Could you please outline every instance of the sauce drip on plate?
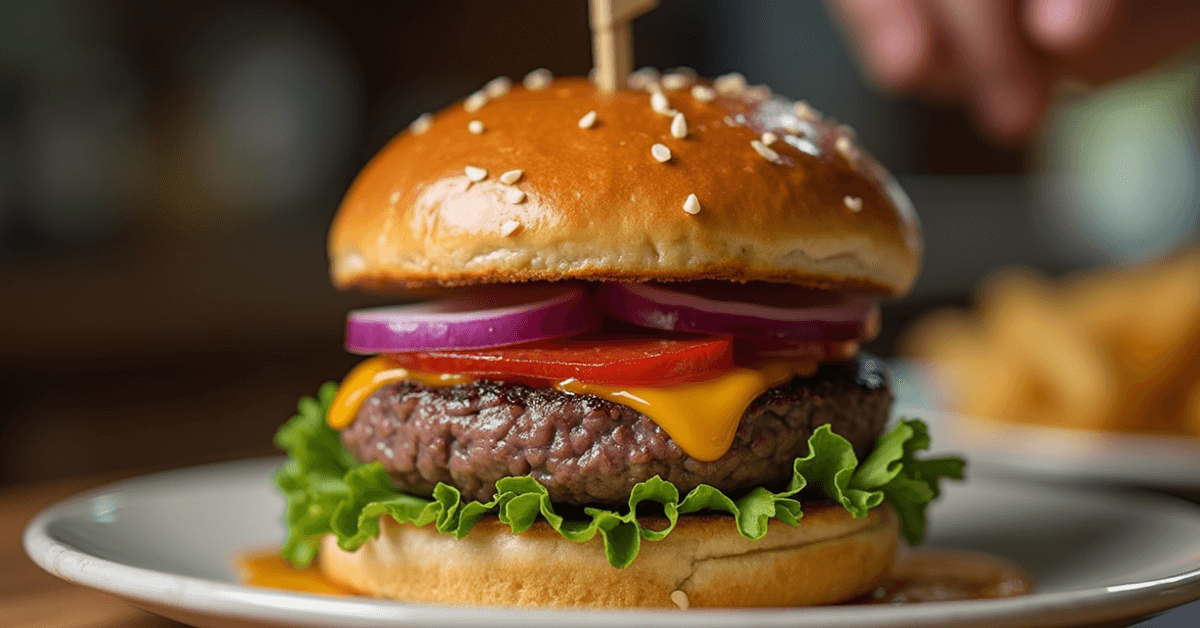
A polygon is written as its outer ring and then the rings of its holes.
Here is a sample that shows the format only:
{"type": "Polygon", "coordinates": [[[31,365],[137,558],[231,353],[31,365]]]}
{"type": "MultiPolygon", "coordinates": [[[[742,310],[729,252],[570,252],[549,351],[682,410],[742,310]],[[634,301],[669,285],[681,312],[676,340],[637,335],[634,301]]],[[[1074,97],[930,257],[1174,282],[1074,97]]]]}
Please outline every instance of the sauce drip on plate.
{"type": "MultiPolygon", "coordinates": [[[[918,548],[901,553],[890,574],[870,593],[850,602],[850,604],[897,604],[1010,597],[1032,593],[1035,586],[1030,576],[1007,560],[987,554],[940,548],[918,548]]],[[[234,557],[234,562],[241,584],[325,595],[357,595],[354,591],[327,580],[316,565],[303,569],[294,569],[280,557],[277,549],[244,552],[234,557]]]]}
{"type": "Polygon", "coordinates": [[[942,548],[918,548],[901,552],[887,577],[872,592],[851,602],[857,604],[906,604],[911,603],[1002,598],[1029,594],[1034,591],[1034,582],[1028,574],[1009,561],[989,554],[942,548]]]}
{"type": "Polygon", "coordinates": [[[276,548],[243,552],[235,556],[233,561],[239,582],[246,585],[280,589],[308,593],[332,595],[356,595],[354,591],[328,580],[315,564],[303,569],[296,569],[280,557],[280,551],[276,548]]]}

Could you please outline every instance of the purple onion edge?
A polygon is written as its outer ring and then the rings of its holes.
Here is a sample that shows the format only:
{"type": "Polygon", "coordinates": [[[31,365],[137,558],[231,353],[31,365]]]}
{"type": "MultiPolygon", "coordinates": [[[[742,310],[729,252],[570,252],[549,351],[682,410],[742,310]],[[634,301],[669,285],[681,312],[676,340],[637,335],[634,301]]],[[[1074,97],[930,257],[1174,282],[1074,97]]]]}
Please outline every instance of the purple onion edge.
{"type": "Polygon", "coordinates": [[[623,290],[618,286],[604,285],[596,294],[596,303],[605,313],[628,323],[647,328],[674,331],[717,334],[799,341],[843,341],[861,339],[867,331],[870,309],[860,320],[844,321],[826,321],[816,320],[785,322],[753,316],[710,312],[686,306],[662,304],[643,295],[623,290]],[[673,317],[672,325],[667,326],[661,322],[673,317]],[[647,314],[656,310],[656,314],[647,314]]]}
{"type": "Polygon", "coordinates": [[[401,320],[386,321],[375,318],[368,320],[355,320],[352,313],[347,322],[347,333],[345,347],[349,352],[361,354],[398,353],[428,350],[475,349],[510,345],[578,334],[599,328],[599,319],[590,307],[585,293],[580,289],[577,297],[563,300],[548,305],[530,304],[530,309],[504,313],[496,317],[452,322],[426,321],[415,323],[415,330],[399,331],[392,328],[401,320]]]}

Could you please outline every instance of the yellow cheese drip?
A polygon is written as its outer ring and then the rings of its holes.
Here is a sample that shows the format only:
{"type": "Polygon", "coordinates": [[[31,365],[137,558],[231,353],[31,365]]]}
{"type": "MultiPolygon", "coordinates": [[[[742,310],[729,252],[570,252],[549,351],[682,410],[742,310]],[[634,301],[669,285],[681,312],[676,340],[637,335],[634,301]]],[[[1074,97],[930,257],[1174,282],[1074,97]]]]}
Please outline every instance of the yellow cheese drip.
{"type": "MultiPolygon", "coordinates": [[[[724,455],[731,445],[741,417],[752,400],[770,388],[783,384],[795,375],[811,375],[816,369],[815,362],[774,362],[755,368],[736,368],[710,380],[660,387],[599,385],[569,379],[553,385],[557,389],[573,393],[594,395],[632,408],[646,415],[663,429],[687,455],[701,461],[713,461],[724,455]]],[[[425,373],[397,367],[384,358],[376,357],[365,361],[353,369],[343,381],[328,415],[329,425],[335,429],[343,429],[352,423],[365,399],[380,387],[394,381],[409,379],[430,386],[450,386],[471,381],[469,376],[425,373]]]]}
{"type": "Polygon", "coordinates": [[[280,550],[276,549],[246,552],[234,556],[234,562],[239,581],[246,585],[273,588],[310,593],[332,595],[355,595],[356,592],[327,578],[316,564],[303,569],[295,569],[280,556],[280,550]]]}
{"type": "Polygon", "coordinates": [[[722,457],[732,444],[740,419],[750,403],[763,392],[788,380],[797,372],[796,365],[784,363],[773,363],[757,369],[737,368],[710,380],[664,387],[607,386],[568,380],[559,383],[556,387],[567,392],[595,395],[613,402],[628,406],[646,415],[663,429],[686,454],[699,461],[712,461],[722,457]]]}
{"type": "Polygon", "coordinates": [[[471,376],[452,374],[431,374],[399,367],[385,358],[377,356],[367,359],[352,369],[343,380],[335,397],[327,417],[328,426],[338,430],[345,429],[354,421],[364,401],[379,388],[390,383],[403,380],[413,380],[428,386],[442,387],[455,385],[472,381],[471,376]]]}

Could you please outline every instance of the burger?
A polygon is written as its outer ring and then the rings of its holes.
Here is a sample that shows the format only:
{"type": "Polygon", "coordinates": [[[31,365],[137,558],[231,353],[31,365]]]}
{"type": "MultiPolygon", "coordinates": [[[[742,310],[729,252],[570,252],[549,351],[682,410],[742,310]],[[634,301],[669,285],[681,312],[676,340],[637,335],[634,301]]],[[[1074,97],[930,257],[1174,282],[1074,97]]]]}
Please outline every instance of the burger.
{"type": "Polygon", "coordinates": [[[892,396],[884,363],[857,350],[878,331],[878,299],[908,292],[918,271],[921,249],[918,223],[908,200],[887,173],[858,145],[851,129],[732,74],[708,82],[686,72],[634,74],[628,89],[602,94],[586,79],[555,78],[541,69],[516,86],[502,78],[436,115],[423,115],[375,156],[353,183],[332,224],[329,240],[332,280],[338,287],[428,300],[349,313],[346,348],[368,356],[338,384],[325,384],[276,435],[289,458],[275,478],[287,500],[285,557],[298,567],[316,562],[328,578],[363,594],[423,603],[573,607],[800,606],[843,602],[870,591],[887,572],[902,536],[915,544],[923,535],[925,505],[937,496],[939,478],[962,478],[962,460],[923,458],[930,439],[920,420],[888,422],[892,396]]]}

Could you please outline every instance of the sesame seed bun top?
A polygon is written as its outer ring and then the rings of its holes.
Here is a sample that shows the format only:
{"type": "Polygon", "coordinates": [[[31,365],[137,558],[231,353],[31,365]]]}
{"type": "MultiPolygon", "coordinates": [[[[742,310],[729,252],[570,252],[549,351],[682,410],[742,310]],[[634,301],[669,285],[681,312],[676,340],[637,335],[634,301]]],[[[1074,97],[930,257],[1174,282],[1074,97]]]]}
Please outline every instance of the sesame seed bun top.
{"type": "Polygon", "coordinates": [[[898,295],[910,289],[920,264],[921,240],[916,217],[907,198],[883,168],[857,145],[851,132],[807,107],[747,86],[738,76],[725,76],[710,84],[672,77],[660,82],[635,74],[646,90],[601,94],[586,80],[535,74],[516,87],[498,81],[434,116],[425,115],[390,142],[356,178],[334,221],[328,242],[335,285],[381,292],[428,286],[569,279],[637,281],[710,279],[778,282],[840,290],[861,290],[898,295]]]}

